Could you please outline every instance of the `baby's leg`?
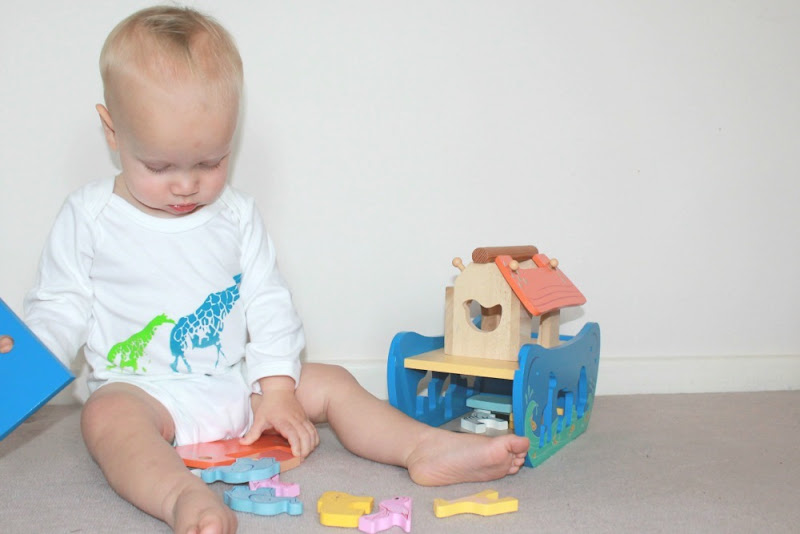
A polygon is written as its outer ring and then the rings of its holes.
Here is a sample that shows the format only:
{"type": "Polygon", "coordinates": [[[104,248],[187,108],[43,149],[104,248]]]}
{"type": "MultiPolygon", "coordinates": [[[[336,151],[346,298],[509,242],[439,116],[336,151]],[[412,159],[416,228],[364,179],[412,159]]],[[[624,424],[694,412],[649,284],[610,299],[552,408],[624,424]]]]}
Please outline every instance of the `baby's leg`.
{"type": "Polygon", "coordinates": [[[314,423],[328,422],[346,448],[357,455],[379,462],[406,467],[412,479],[419,484],[433,486],[472,481],[489,481],[515,473],[522,467],[528,448],[528,439],[511,434],[492,438],[476,435],[457,433],[428,426],[411,418],[370,394],[342,367],[317,364],[305,364],[296,394],[314,423]]]}
{"type": "Polygon", "coordinates": [[[121,496],[144,511],[166,522],[176,533],[219,534],[235,532],[237,524],[236,516],[206,484],[187,469],[170,444],[174,434],[174,424],[169,413],[159,402],[139,388],[128,384],[114,383],[98,389],[88,400],[83,410],[81,422],[83,436],[89,451],[102,470],[111,487],[121,496]]]}

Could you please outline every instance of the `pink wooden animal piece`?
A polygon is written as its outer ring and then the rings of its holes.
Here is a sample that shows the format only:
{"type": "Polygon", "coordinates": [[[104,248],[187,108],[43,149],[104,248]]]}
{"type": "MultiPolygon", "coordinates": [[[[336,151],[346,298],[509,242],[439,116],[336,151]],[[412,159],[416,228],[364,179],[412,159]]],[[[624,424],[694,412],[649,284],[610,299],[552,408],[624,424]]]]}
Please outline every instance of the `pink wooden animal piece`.
{"type": "Polygon", "coordinates": [[[286,483],[280,481],[280,475],[276,475],[271,478],[249,482],[250,490],[254,491],[259,488],[273,488],[276,497],[298,497],[300,493],[299,485],[295,483],[286,483]]]}
{"type": "Polygon", "coordinates": [[[411,497],[395,497],[395,498],[382,501],[379,504],[379,511],[373,514],[361,516],[359,519],[358,528],[361,531],[369,534],[373,534],[398,526],[408,533],[411,529],[411,523],[412,501],[411,497]]]}

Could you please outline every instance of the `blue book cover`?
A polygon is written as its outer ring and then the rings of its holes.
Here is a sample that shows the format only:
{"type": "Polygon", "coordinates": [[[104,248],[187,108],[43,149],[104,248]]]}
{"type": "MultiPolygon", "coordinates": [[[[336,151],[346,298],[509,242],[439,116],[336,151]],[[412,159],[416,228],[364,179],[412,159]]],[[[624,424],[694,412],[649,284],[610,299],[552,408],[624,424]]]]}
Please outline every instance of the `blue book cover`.
{"type": "Polygon", "coordinates": [[[11,351],[0,355],[0,441],[4,438],[73,380],[74,376],[38,339],[12,310],[0,298],[0,335],[8,335],[15,341],[11,351]]]}

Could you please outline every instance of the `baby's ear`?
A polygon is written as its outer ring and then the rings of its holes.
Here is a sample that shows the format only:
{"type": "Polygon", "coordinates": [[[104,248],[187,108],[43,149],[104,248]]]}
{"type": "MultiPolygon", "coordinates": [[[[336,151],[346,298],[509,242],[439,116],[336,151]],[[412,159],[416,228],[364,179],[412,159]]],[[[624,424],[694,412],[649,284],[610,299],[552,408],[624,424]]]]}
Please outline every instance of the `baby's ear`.
{"type": "Polygon", "coordinates": [[[108,110],[103,104],[97,104],[96,109],[100,117],[108,145],[113,152],[118,150],[113,122],[108,110]]]}

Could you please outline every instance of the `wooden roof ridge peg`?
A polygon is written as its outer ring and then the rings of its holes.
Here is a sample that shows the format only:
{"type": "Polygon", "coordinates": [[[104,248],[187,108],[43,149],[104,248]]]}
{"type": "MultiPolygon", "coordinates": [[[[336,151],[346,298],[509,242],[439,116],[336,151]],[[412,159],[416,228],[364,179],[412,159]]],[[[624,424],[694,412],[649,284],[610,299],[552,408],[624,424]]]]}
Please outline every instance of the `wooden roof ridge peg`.
{"type": "Polygon", "coordinates": [[[485,247],[475,248],[472,254],[472,258],[473,262],[482,264],[494,262],[497,257],[503,255],[508,256],[517,261],[523,261],[530,260],[538,253],[538,249],[534,246],[530,245],[524,246],[485,247]]]}

